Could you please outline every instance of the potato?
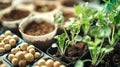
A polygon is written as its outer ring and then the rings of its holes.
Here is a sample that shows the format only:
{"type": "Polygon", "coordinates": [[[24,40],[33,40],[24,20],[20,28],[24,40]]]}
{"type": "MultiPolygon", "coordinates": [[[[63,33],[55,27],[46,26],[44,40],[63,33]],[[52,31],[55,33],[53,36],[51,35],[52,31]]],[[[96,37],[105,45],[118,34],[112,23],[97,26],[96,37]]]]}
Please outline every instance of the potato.
{"type": "Polygon", "coordinates": [[[26,51],[28,46],[28,44],[26,43],[21,43],[20,45],[20,49],[26,51]]]}
{"type": "Polygon", "coordinates": [[[15,54],[19,51],[21,50],[18,48],[13,48],[11,51],[12,54],[15,54]]]}
{"type": "Polygon", "coordinates": [[[0,67],[7,67],[7,65],[5,64],[1,64],[0,67]]]}
{"type": "Polygon", "coordinates": [[[34,54],[35,58],[39,58],[40,57],[40,53],[39,52],[35,52],[35,56],[34,54]]]}
{"type": "Polygon", "coordinates": [[[25,67],[26,65],[26,60],[20,60],[18,64],[19,67],[25,67]]]}
{"type": "Polygon", "coordinates": [[[61,65],[58,67],[67,67],[65,65],[61,65]]]}
{"type": "Polygon", "coordinates": [[[30,50],[29,48],[29,53],[30,53],[34,55],[35,53],[35,49],[31,48],[30,50]]]}
{"type": "Polygon", "coordinates": [[[2,42],[0,43],[0,47],[4,47],[5,44],[2,42]]]}
{"type": "Polygon", "coordinates": [[[9,43],[11,46],[15,46],[16,44],[16,40],[15,39],[11,39],[10,38],[9,43]]]}
{"type": "Polygon", "coordinates": [[[16,40],[17,42],[18,40],[18,36],[17,35],[13,35],[12,38],[16,40]]]}
{"type": "Polygon", "coordinates": [[[30,53],[27,53],[26,55],[25,53],[25,57],[26,61],[31,62],[34,60],[34,56],[30,53]]]}
{"type": "Polygon", "coordinates": [[[16,57],[15,56],[14,54],[9,54],[8,56],[8,60],[13,61],[11,60],[16,57]]]}
{"type": "Polygon", "coordinates": [[[49,67],[53,67],[53,65],[54,61],[52,59],[48,59],[46,62],[46,65],[49,67]]]}
{"type": "Polygon", "coordinates": [[[1,53],[5,52],[5,48],[0,47],[0,53],[1,53]]]}
{"type": "Polygon", "coordinates": [[[4,34],[6,35],[4,36],[11,35],[12,35],[11,31],[7,30],[7,32],[6,30],[4,34]]]}
{"type": "Polygon", "coordinates": [[[29,49],[33,48],[34,49],[36,48],[32,45],[30,45],[27,47],[27,51],[29,51],[29,49]]]}
{"type": "Polygon", "coordinates": [[[4,46],[5,50],[10,50],[11,49],[11,45],[9,44],[7,44],[4,46]]]}
{"type": "Polygon", "coordinates": [[[55,61],[53,65],[53,67],[58,67],[62,64],[58,61],[55,61]]]}
{"type": "Polygon", "coordinates": [[[3,42],[6,44],[9,44],[9,39],[8,38],[4,38],[3,42]]]}
{"type": "Polygon", "coordinates": [[[45,65],[46,61],[43,59],[40,60],[36,63],[40,66],[45,65]]]}
{"type": "Polygon", "coordinates": [[[20,51],[16,53],[15,56],[16,57],[21,60],[21,59],[25,59],[24,54],[22,51],[20,51]]]}
{"type": "Polygon", "coordinates": [[[18,65],[19,60],[17,58],[13,58],[11,62],[12,64],[16,66],[17,65],[18,65]]]}

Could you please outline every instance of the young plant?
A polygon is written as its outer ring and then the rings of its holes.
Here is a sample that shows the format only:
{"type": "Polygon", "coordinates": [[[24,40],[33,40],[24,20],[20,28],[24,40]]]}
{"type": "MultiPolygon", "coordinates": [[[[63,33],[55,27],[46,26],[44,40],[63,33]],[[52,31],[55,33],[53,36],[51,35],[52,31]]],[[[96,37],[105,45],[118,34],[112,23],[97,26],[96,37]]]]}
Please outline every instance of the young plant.
{"type": "Polygon", "coordinates": [[[55,43],[51,46],[53,47],[57,47],[61,55],[64,55],[67,47],[70,45],[72,45],[76,44],[76,42],[81,40],[81,36],[78,35],[80,31],[81,24],[79,20],[80,17],[78,16],[77,18],[73,18],[69,21],[67,25],[69,26],[67,27],[65,27],[63,23],[64,22],[64,18],[61,12],[57,14],[56,14],[55,18],[55,22],[61,27],[62,27],[62,28],[64,31],[64,33],[60,35],[55,36],[55,39],[57,39],[58,43],[55,44],[55,43]],[[71,36],[68,36],[67,30],[70,30],[71,36]]]}

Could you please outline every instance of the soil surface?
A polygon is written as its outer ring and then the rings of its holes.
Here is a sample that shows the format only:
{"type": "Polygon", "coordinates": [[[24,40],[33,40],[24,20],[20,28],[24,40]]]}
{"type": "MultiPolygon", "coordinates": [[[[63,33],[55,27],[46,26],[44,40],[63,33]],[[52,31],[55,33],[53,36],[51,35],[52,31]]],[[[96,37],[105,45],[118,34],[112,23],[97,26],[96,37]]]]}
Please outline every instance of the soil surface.
{"type": "Polygon", "coordinates": [[[0,2],[0,10],[4,9],[10,6],[12,4],[10,3],[4,3],[0,2]]]}
{"type": "Polygon", "coordinates": [[[64,22],[69,21],[70,18],[72,17],[76,17],[74,13],[72,12],[66,12],[62,11],[63,13],[64,18],[65,18],[64,22]]]}
{"type": "Polygon", "coordinates": [[[48,12],[53,10],[57,7],[54,5],[36,5],[35,11],[36,10],[38,12],[48,12]]]}
{"type": "Polygon", "coordinates": [[[70,67],[73,67],[75,63],[78,59],[82,58],[82,56],[85,56],[83,55],[87,53],[87,45],[85,43],[81,42],[78,43],[72,46],[68,47],[67,51],[66,49],[66,54],[63,56],[61,56],[59,52],[56,53],[56,57],[60,58],[60,60],[68,64],[69,64],[70,67]]]}
{"type": "Polygon", "coordinates": [[[42,23],[36,23],[35,21],[31,21],[33,22],[27,26],[24,31],[26,34],[35,36],[44,35],[53,31],[54,29],[54,25],[51,24],[44,21],[40,22],[42,23]]]}
{"type": "Polygon", "coordinates": [[[2,20],[9,21],[18,20],[26,17],[31,13],[29,11],[19,10],[13,10],[9,13],[7,13],[3,15],[2,20]]]}
{"type": "Polygon", "coordinates": [[[79,4],[75,1],[71,1],[73,0],[69,1],[70,0],[66,1],[62,2],[62,5],[68,7],[75,7],[73,6],[77,5],[79,4]]]}

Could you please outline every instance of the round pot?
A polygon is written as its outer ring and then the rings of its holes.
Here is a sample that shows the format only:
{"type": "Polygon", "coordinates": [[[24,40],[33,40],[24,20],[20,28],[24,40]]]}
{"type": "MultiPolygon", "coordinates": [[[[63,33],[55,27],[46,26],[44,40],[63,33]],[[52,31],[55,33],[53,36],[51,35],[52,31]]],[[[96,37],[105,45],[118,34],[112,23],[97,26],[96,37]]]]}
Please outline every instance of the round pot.
{"type": "Polygon", "coordinates": [[[16,8],[23,9],[24,6],[24,9],[31,10],[29,11],[34,11],[34,7],[35,9],[33,2],[33,0],[28,0],[30,1],[26,0],[14,0],[12,5],[16,7],[16,8]]]}
{"type": "Polygon", "coordinates": [[[55,24],[53,23],[53,19],[49,18],[50,17],[43,15],[45,16],[41,15],[37,15],[33,16],[23,20],[21,24],[20,22],[19,29],[19,30],[22,35],[23,39],[28,41],[29,42],[33,43],[34,45],[42,48],[43,47],[50,46],[51,42],[53,41],[53,37],[54,37],[57,31],[57,24],[55,24]],[[45,33],[44,29],[45,31],[47,28],[47,30],[49,32],[45,33]],[[52,28],[50,28],[51,25],[52,28]],[[52,29],[52,31],[49,30],[52,29]],[[42,25],[45,24],[47,25],[42,25]]]}
{"type": "Polygon", "coordinates": [[[35,13],[38,14],[48,14],[46,15],[51,14],[52,15],[58,12],[59,12],[60,7],[58,2],[56,1],[45,1],[41,0],[37,0],[34,2],[35,8],[35,13]]]}
{"type": "MultiPolygon", "coordinates": [[[[5,27],[9,29],[17,29],[19,24],[20,22],[21,24],[21,21],[29,16],[32,11],[29,9],[27,9],[23,7],[24,8],[20,8],[14,7],[12,6],[11,8],[5,11],[4,12],[2,15],[1,20],[1,24],[5,27]]],[[[31,9],[32,9],[32,8],[31,7],[31,9]]]]}
{"type": "MultiPolygon", "coordinates": [[[[4,0],[6,1],[2,0],[0,2],[0,12],[1,14],[5,12],[3,11],[9,10],[11,5],[12,5],[12,1],[8,1],[4,0]]],[[[0,15],[0,17],[1,17],[1,16],[0,15]]]]}

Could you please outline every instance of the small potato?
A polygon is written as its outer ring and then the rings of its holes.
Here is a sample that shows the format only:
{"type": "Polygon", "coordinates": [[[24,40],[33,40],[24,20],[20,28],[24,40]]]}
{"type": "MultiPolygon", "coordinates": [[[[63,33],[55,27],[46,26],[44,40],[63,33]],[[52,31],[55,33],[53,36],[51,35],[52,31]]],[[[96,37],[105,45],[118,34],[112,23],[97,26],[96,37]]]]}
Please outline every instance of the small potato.
{"type": "Polygon", "coordinates": [[[5,52],[5,48],[0,47],[0,53],[1,53],[5,52]]]}
{"type": "Polygon", "coordinates": [[[21,51],[20,51],[16,53],[15,56],[16,57],[19,59],[24,59],[25,57],[24,58],[24,53],[21,51]]]}
{"type": "Polygon", "coordinates": [[[4,34],[6,35],[4,36],[11,35],[12,35],[11,31],[7,30],[7,32],[6,30],[4,34]]]}
{"type": "Polygon", "coordinates": [[[58,67],[62,64],[58,61],[55,61],[53,65],[54,67],[58,67]]]}
{"type": "Polygon", "coordinates": [[[6,51],[11,49],[11,45],[10,44],[6,44],[4,47],[6,51]]]}
{"type": "Polygon", "coordinates": [[[34,56],[30,53],[27,53],[26,55],[25,53],[25,57],[26,61],[31,62],[34,60],[34,56]]]}
{"type": "Polygon", "coordinates": [[[39,58],[40,57],[40,53],[39,52],[35,52],[35,56],[34,54],[35,58],[39,58]]]}
{"type": "Polygon", "coordinates": [[[8,56],[8,60],[13,61],[11,60],[16,57],[15,56],[14,54],[9,54],[8,56]]]}
{"type": "Polygon", "coordinates": [[[10,38],[9,43],[11,46],[15,46],[16,44],[16,40],[15,39],[11,39],[10,38]]]}
{"type": "Polygon", "coordinates": [[[32,45],[30,45],[27,47],[27,51],[29,51],[29,49],[33,48],[34,49],[36,48],[32,45]]]}
{"type": "Polygon", "coordinates": [[[15,54],[19,51],[21,50],[18,48],[13,48],[11,51],[12,54],[15,54]]]}
{"type": "Polygon", "coordinates": [[[19,60],[17,58],[13,58],[11,62],[12,62],[12,64],[16,66],[17,65],[18,65],[19,60]]]}
{"type": "Polygon", "coordinates": [[[6,44],[9,44],[9,39],[8,38],[4,38],[3,42],[6,44]]]}
{"type": "Polygon", "coordinates": [[[2,42],[0,43],[0,47],[4,47],[5,44],[2,42]]]}
{"type": "Polygon", "coordinates": [[[7,67],[7,65],[5,64],[1,64],[0,67],[7,67]]]}
{"type": "Polygon", "coordinates": [[[40,60],[36,63],[40,66],[45,65],[46,61],[43,59],[40,60]]]}
{"type": "Polygon", "coordinates": [[[58,67],[67,67],[65,65],[61,65],[58,67]]]}
{"type": "Polygon", "coordinates": [[[26,65],[26,60],[20,60],[18,64],[19,67],[25,67],[26,65]]]}
{"type": "Polygon", "coordinates": [[[21,43],[20,45],[20,49],[24,51],[26,51],[28,46],[28,44],[26,43],[21,43]]]}
{"type": "Polygon", "coordinates": [[[31,48],[30,50],[29,48],[29,53],[30,53],[34,55],[35,53],[35,49],[31,48]]]}
{"type": "Polygon", "coordinates": [[[48,59],[46,62],[46,65],[49,67],[53,67],[53,65],[54,61],[52,59],[48,59]]]}
{"type": "Polygon", "coordinates": [[[16,40],[17,42],[18,40],[18,36],[17,35],[13,35],[12,38],[16,40]]]}

